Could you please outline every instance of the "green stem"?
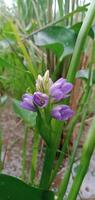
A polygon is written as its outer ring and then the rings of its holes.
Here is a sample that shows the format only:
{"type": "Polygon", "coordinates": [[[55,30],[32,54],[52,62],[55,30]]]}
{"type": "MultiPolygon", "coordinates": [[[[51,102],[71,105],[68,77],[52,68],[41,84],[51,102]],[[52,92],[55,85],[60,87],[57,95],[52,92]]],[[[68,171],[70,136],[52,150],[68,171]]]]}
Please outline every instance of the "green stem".
{"type": "Polygon", "coordinates": [[[87,37],[88,33],[90,29],[95,16],[95,0],[92,0],[88,10],[86,16],[82,25],[79,33],[77,39],[73,55],[70,66],[68,71],[67,78],[69,82],[74,82],[77,69],[79,65],[80,61],[81,54],[85,43],[85,41],[87,37]]]}
{"type": "Polygon", "coordinates": [[[31,168],[30,175],[30,181],[29,181],[31,184],[32,186],[34,184],[36,172],[37,164],[38,153],[39,141],[39,136],[38,131],[36,128],[34,134],[34,139],[33,148],[31,160],[31,166],[30,170],[31,168]]]}
{"type": "Polygon", "coordinates": [[[57,149],[59,144],[62,131],[63,124],[57,121],[56,120],[55,127],[55,132],[52,133],[54,133],[53,136],[54,136],[53,138],[51,147],[47,146],[46,151],[44,163],[42,174],[40,183],[40,187],[46,190],[48,189],[50,185],[49,184],[49,179],[52,172],[53,164],[54,164],[54,160],[56,155],[57,149]]]}
{"type": "Polygon", "coordinates": [[[55,158],[56,153],[56,149],[54,146],[53,149],[52,149],[48,147],[47,146],[46,150],[44,163],[41,179],[40,184],[40,188],[42,188],[46,190],[49,188],[48,184],[50,175],[51,173],[51,171],[53,167],[53,163],[55,158]]]}
{"type": "Polygon", "coordinates": [[[77,174],[75,178],[69,194],[67,200],[72,200],[70,199],[74,200],[76,199],[79,192],[80,187],[85,176],[87,172],[89,165],[91,157],[95,147],[95,117],[93,120],[90,128],[85,142],[83,148],[81,159],[80,166],[79,166],[77,174]]]}
{"type": "Polygon", "coordinates": [[[25,176],[26,164],[26,157],[27,143],[28,131],[28,127],[25,127],[24,138],[22,152],[22,180],[25,180],[25,176]]]}

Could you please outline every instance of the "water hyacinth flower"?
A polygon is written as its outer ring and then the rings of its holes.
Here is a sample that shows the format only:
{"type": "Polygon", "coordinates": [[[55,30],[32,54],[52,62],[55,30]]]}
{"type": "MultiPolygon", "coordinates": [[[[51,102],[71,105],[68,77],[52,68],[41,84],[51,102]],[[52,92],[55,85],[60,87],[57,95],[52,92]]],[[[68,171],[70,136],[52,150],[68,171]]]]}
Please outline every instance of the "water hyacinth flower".
{"type": "MultiPolygon", "coordinates": [[[[22,101],[20,104],[21,107],[28,110],[35,112],[37,111],[37,107],[41,108],[45,108],[48,104],[49,103],[53,104],[53,102],[55,103],[67,97],[69,92],[72,90],[73,86],[72,84],[66,81],[66,79],[62,78],[58,79],[55,83],[53,83],[49,76],[49,71],[47,70],[44,76],[38,75],[38,79],[36,81],[36,92],[32,95],[25,93],[27,94],[23,95],[22,101]],[[50,98],[50,103],[49,101],[50,98]]],[[[67,120],[72,117],[74,113],[72,109],[69,106],[65,105],[58,105],[52,109],[52,111],[50,110],[52,117],[58,120],[67,120]]]]}
{"type": "Polygon", "coordinates": [[[20,105],[21,107],[30,111],[36,112],[36,108],[33,102],[33,95],[27,94],[27,93],[23,95],[22,100],[20,103],[20,105]]]}
{"type": "Polygon", "coordinates": [[[43,108],[47,106],[49,99],[49,98],[46,94],[39,92],[35,92],[33,96],[33,101],[36,106],[43,108]]]}
{"type": "Polygon", "coordinates": [[[63,121],[61,120],[67,120],[71,118],[73,116],[74,112],[73,111],[69,106],[65,105],[59,105],[53,108],[51,113],[52,117],[58,120],[59,120],[63,121]]]}
{"type": "Polygon", "coordinates": [[[59,101],[67,97],[68,93],[72,90],[73,86],[72,84],[66,81],[66,79],[61,78],[55,82],[50,88],[50,95],[54,101],[58,102],[59,101]]]}

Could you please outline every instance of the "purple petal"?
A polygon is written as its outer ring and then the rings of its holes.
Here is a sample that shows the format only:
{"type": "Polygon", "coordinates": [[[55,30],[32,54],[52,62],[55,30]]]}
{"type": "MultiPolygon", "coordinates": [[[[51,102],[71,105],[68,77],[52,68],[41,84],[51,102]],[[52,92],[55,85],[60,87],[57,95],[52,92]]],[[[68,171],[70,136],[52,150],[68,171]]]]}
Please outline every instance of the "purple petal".
{"type": "Polygon", "coordinates": [[[69,109],[63,111],[65,112],[62,112],[62,116],[61,114],[62,119],[60,120],[66,120],[70,119],[73,115],[74,114],[73,110],[69,108],[69,109]]]}
{"type": "Polygon", "coordinates": [[[36,110],[36,108],[33,102],[33,95],[27,94],[27,93],[23,95],[22,100],[20,104],[21,107],[28,110],[35,112],[36,110]]]}
{"type": "Polygon", "coordinates": [[[56,102],[61,100],[65,98],[67,98],[67,94],[72,90],[73,86],[71,83],[66,82],[66,79],[61,78],[53,84],[50,88],[50,95],[52,99],[53,97],[53,101],[57,101],[56,102]]]}
{"type": "Polygon", "coordinates": [[[26,93],[22,96],[22,98],[23,100],[27,98],[28,99],[33,100],[33,95],[26,93]]]}
{"type": "Polygon", "coordinates": [[[60,121],[64,120],[67,120],[72,117],[74,113],[72,109],[70,109],[70,107],[66,105],[59,105],[53,108],[51,113],[52,117],[58,120],[62,120],[60,121]]]}
{"type": "Polygon", "coordinates": [[[62,78],[59,79],[53,84],[52,85],[50,88],[50,93],[52,96],[52,92],[56,89],[60,89],[62,85],[66,82],[66,80],[62,78]]]}
{"type": "Polygon", "coordinates": [[[49,98],[46,94],[39,92],[35,92],[33,96],[33,100],[36,105],[42,108],[46,107],[48,103],[49,99],[49,98]]]}
{"type": "Polygon", "coordinates": [[[35,112],[36,111],[35,107],[31,105],[27,102],[24,101],[20,103],[20,106],[24,109],[35,112]]]}
{"type": "Polygon", "coordinates": [[[64,98],[64,93],[59,89],[55,89],[57,90],[53,90],[52,95],[51,95],[54,101],[59,101],[64,98]]]}
{"type": "Polygon", "coordinates": [[[64,83],[62,87],[62,90],[65,96],[67,94],[72,90],[73,86],[71,83],[64,83]]]}

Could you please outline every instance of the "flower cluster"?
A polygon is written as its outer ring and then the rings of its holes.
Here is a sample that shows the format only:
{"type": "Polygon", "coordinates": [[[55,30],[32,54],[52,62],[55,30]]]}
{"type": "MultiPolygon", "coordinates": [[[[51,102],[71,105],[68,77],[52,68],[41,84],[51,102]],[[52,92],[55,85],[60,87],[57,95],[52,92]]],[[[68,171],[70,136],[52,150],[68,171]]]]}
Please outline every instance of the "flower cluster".
{"type": "MultiPolygon", "coordinates": [[[[37,111],[37,107],[41,108],[45,108],[50,102],[53,106],[53,104],[57,104],[59,102],[63,99],[68,97],[68,93],[72,90],[73,86],[72,84],[66,81],[66,79],[61,78],[54,83],[52,81],[49,77],[49,71],[46,71],[46,72],[43,78],[41,75],[38,75],[38,78],[36,82],[36,93],[35,91],[33,95],[27,93],[23,95],[22,100],[20,104],[21,107],[28,110],[35,112],[37,111]]],[[[74,113],[72,109],[69,106],[65,105],[56,105],[56,106],[52,108],[51,113],[52,117],[58,120],[67,120],[72,117],[74,113]]]]}

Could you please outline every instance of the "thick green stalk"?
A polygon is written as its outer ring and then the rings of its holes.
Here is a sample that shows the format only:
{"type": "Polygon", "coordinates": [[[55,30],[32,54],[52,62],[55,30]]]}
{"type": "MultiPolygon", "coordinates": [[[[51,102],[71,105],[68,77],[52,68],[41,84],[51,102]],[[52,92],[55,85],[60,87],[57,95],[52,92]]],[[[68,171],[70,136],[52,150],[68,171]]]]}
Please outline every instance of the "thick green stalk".
{"type": "Polygon", "coordinates": [[[38,152],[39,142],[39,134],[37,129],[35,129],[34,132],[34,139],[33,148],[31,160],[30,175],[30,180],[29,181],[31,184],[32,186],[34,183],[35,177],[37,165],[38,152]]]}
{"type": "Polygon", "coordinates": [[[88,10],[86,16],[82,25],[79,33],[77,39],[73,55],[70,66],[68,71],[67,78],[69,82],[74,82],[76,73],[77,71],[78,66],[79,66],[81,54],[85,43],[85,41],[87,37],[88,33],[90,29],[95,16],[95,0],[92,0],[88,10]]]}
{"type": "Polygon", "coordinates": [[[79,192],[80,187],[85,176],[87,172],[89,165],[91,157],[95,147],[95,116],[93,120],[90,128],[85,142],[83,148],[81,159],[80,166],[79,166],[77,174],[75,178],[69,194],[67,200],[74,200],[76,199],[79,192]]]}
{"type": "Polygon", "coordinates": [[[45,189],[43,190],[47,190],[49,187],[49,180],[51,172],[53,167],[53,163],[55,158],[56,152],[56,148],[54,145],[52,149],[49,147],[46,148],[45,158],[44,163],[42,174],[40,184],[40,188],[45,189]]]}
{"type": "Polygon", "coordinates": [[[50,187],[49,182],[50,175],[51,175],[54,162],[57,150],[59,144],[62,131],[62,127],[63,127],[62,123],[61,123],[57,121],[56,120],[55,127],[55,131],[52,133],[54,133],[53,136],[51,148],[50,146],[47,146],[46,151],[44,163],[42,174],[40,183],[40,187],[46,190],[50,187]]]}
{"type": "Polygon", "coordinates": [[[27,144],[28,131],[28,127],[25,127],[24,138],[22,152],[22,180],[25,180],[26,164],[26,158],[27,144]]]}

